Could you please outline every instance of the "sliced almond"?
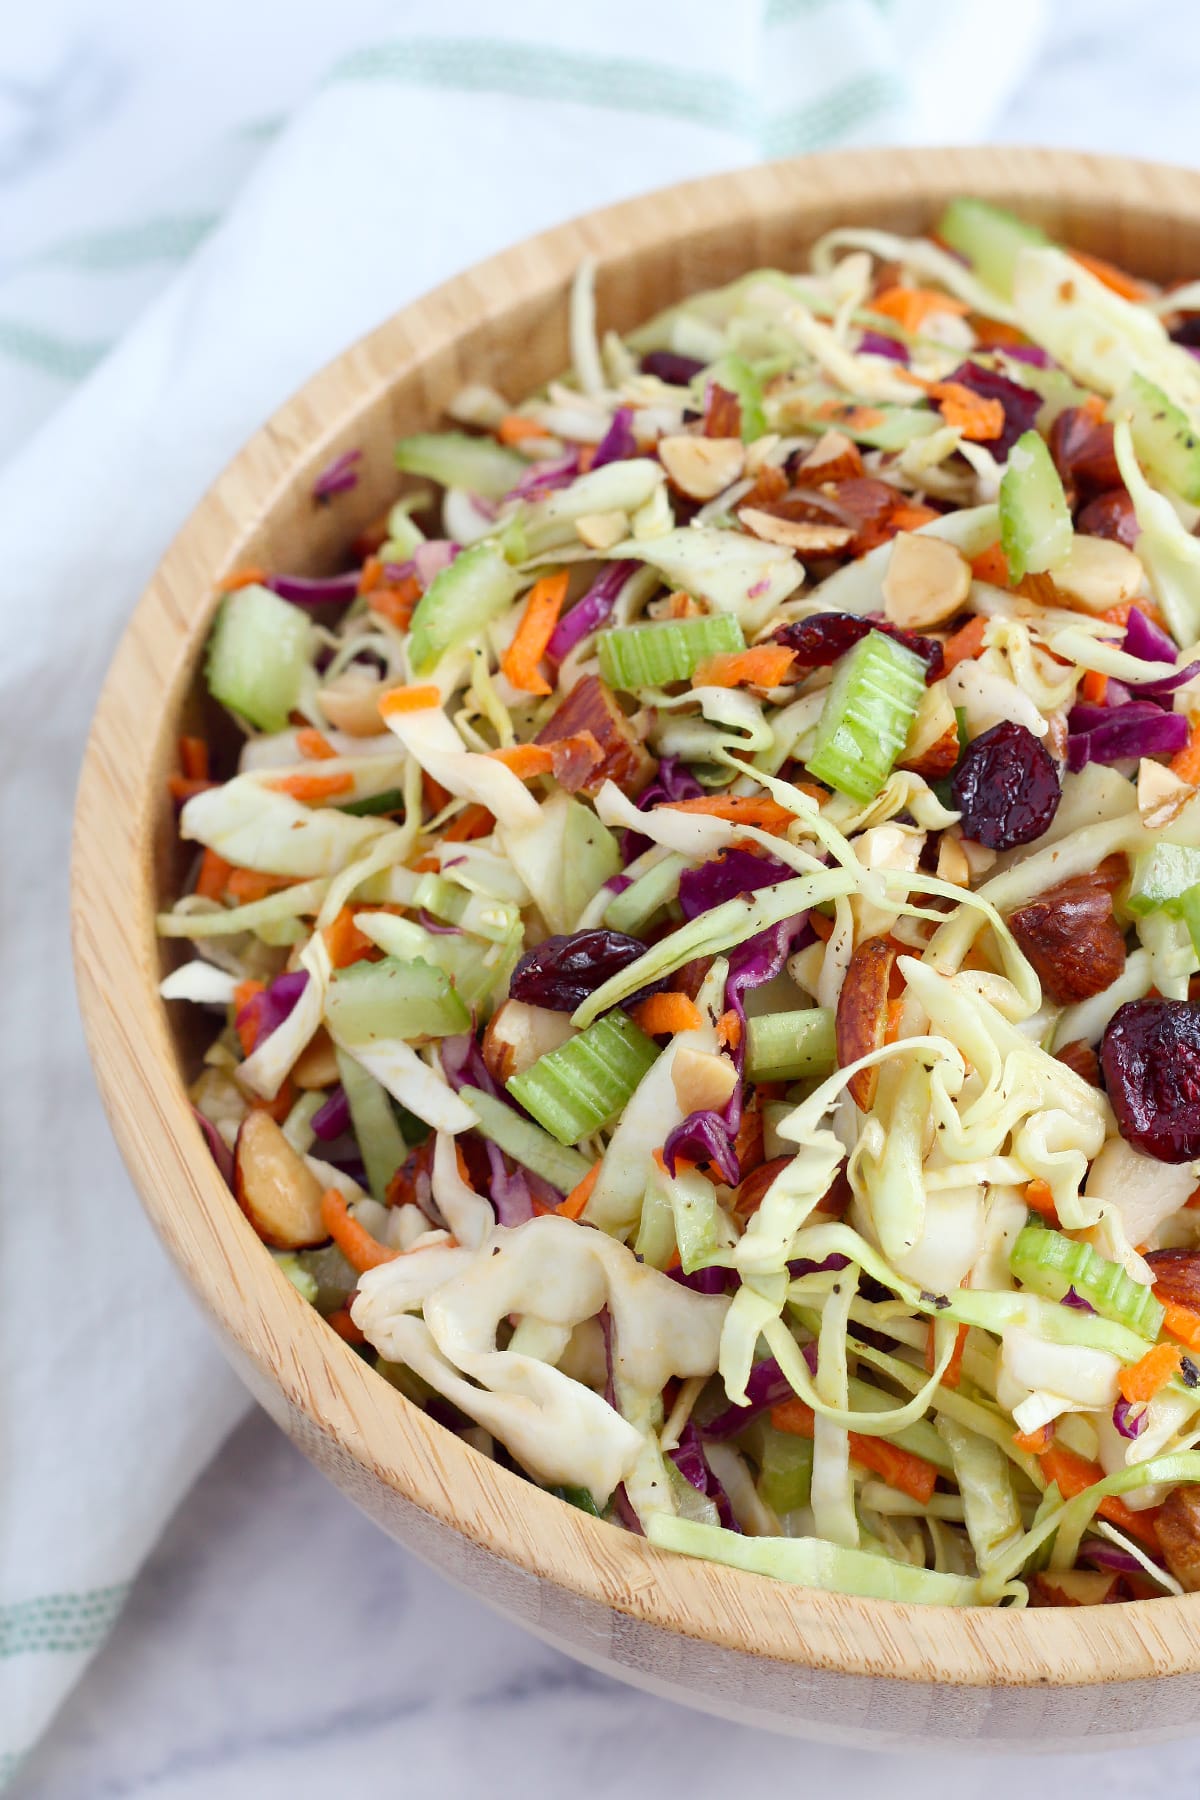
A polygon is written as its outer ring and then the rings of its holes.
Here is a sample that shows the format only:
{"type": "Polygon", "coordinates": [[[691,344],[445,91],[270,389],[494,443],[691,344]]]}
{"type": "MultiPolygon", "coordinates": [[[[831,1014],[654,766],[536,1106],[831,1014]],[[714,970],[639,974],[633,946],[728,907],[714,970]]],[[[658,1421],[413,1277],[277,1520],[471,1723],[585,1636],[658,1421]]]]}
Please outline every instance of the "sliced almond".
{"type": "Polygon", "coordinates": [[[1139,558],[1123,544],[1109,538],[1075,535],[1067,556],[1051,572],[1055,586],[1089,612],[1100,614],[1130,599],[1142,587],[1144,572],[1139,558]]]}
{"type": "Polygon", "coordinates": [[[1196,789],[1164,765],[1143,757],[1139,764],[1137,783],[1137,805],[1143,825],[1151,829],[1160,829],[1171,823],[1182,809],[1195,797],[1196,789]]]}
{"type": "Polygon", "coordinates": [[[969,563],[953,545],[929,536],[902,531],[896,535],[882,584],[886,618],[905,629],[922,630],[945,622],[961,609],[969,593],[972,575],[969,563]]]}
{"type": "Polygon", "coordinates": [[[482,1051],[485,1064],[495,1080],[502,1085],[512,1076],[523,1073],[543,1055],[558,1048],[575,1034],[568,1014],[509,999],[502,1003],[489,1022],[482,1041],[482,1051]]]}
{"type": "Polygon", "coordinates": [[[604,550],[612,547],[628,535],[628,519],[623,511],[614,510],[605,512],[584,515],[575,520],[575,531],[584,544],[593,549],[604,550]]]}
{"type": "Polygon", "coordinates": [[[676,1053],[671,1068],[671,1076],[679,1104],[685,1115],[695,1111],[721,1110],[728,1101],[737,1083],[737,1073],[730,1059],[708,1052],[681,1047],[676,1053]]]}
{"type": "Polygon", "coordinates": [[[798,521],[782,518],[758,508],[742,507],[737,516],[746,529],[761,540],[812,554],[823,554],[843,548],[854,536],[853,530],[843,526],[798,521]]]}
{"type": "MultiPolygon", "coordinates": [[[[881,1048],[886,1041],[890,985],[897,954],[897,947],[888,936],[865,938],[855,949],[845,975],[836,1011],[835,1028],[838,1066],[844,1068],[870,1052],[881,1048]]],[[[846,1087],[860,1111],[868,1112],[873,1104],[878,1081],[878,1070],[877,1066],[856,1072],[846,1087]]]]}
{"type": "MultiPolygon", "coordinates": [[[[801,460],[800,469],[806,476],[818,471],[822,480],[833,480],[862,474],[863,465],[861,454],[853,441],[844,433],[830,429],[823,434],[811,451],[801,460]]],[[[812,485],[811,478],[805,485],[812,485]]]]}
{"type": "Polygon", "coordinates": [[[272,1247],[288,1250],[314,1246],[329,1237],[321,1216],[322,1185],[301,1157],[290,1145],[278,1125],[263,1108],[254,1108],[248,1113],[239,1130],[235,1153],[235,1193],[239,1204],[262,1240],[272,1247]]]}
{"type": "Polygon", "coordinates": [[[290,1077],[295,1086],[303,1090],[320,1090],[334,1085],[339,1079],[339,1072],[333,1043],[324,1027],[320,1027],[301,1053],[291,1070],[290,1077]]]}
{"type": "Polygon", "coordinates": [[[945,682],[938,681],[925,689],[913,720],[900,762],[901,766],[931,778],[938,778],[947,774],[957,761],[959,749],[957,721],[945,682]]]}
{"type": "Polygon", "coordinates": [[[686,496],[707,501],[722,492],[742,475],[745,462],[744,446],[739,439],[685,435],[662,437],[657,446],[660,460],[672,482],[686,496]]]}
{"type": "Polygon", "coordinates": [[[772,462],[773,455],[780,441],[779,433],[767,433],[745,446],[744,457],[745,474],[756,475],[768,464],[772,462]]]}
{"type": "Polygon", "coordinates": [[[323,711],[330,726],[351,736],[364,737],[381,735],[384,728],[378,709],[378,700],[385,691],[387,684],[347,670],[320,689],[318,697],[323,711]]]}
{"type": "Polygon", "coordinates": [[[1119,1578],[1114,1572],[1099,1570],[1074,1570],[1034,1572],[1029,1581],[1031,1606],[1074,1607],[1104,1604],[1112,1599],[1119,1578]]]}
{"type": "Polygon", "coordinates": [[[971,870],[961,842],[944,831],[940,839],[936,872],[937,878],[967,889],[971,884],[971,870]]]}

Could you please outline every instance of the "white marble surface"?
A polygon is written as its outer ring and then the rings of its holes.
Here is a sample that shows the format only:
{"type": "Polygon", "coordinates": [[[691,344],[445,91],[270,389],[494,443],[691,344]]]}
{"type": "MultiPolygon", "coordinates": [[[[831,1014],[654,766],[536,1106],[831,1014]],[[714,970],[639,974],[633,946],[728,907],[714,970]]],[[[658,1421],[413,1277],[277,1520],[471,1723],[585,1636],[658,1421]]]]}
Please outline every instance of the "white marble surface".
{"type": "MultiPolygon", "coordinates": [[[[895,1800],[952,1792],[962,1800],[1047,1800],[1066,1784],[1112,1800],[1136,1783],[1190,1796],[1200,1791],[1200,1741],[1049,1763],[1025,1757],[879,1759],[755,1734],[635,1693],[568,1661],[446,1585],[385,1540],[256,1415],[239,1430],[185,1504],[144,1573],[116,1631],[12,1791],[21,1800],[223,1800],[324,1799],[330,1792],[474,1794],[708,1794],[751,1781],[760,1792],[801,1782],[858,1800],[885,1779],[895,1800]]],[[[204,7],[151,0],[45,0],[40,9],[7,7],[0,47],[0,270],[90,223],[119,189],[144,185],[149,166],[201,156],[216,132],[252,113],[266,119],[288,106],[351,34],[387,20],[383,0],[245,0],[235,46],[209,30],[204,7]]],[[[1181,0],[1051,0],[1052,31],[1037,67],[996,132],[1001,139],[1082,145],[1194,163],[1200,156],[1194,97],[1200,76],[1200,32],[1181,0]]]]}

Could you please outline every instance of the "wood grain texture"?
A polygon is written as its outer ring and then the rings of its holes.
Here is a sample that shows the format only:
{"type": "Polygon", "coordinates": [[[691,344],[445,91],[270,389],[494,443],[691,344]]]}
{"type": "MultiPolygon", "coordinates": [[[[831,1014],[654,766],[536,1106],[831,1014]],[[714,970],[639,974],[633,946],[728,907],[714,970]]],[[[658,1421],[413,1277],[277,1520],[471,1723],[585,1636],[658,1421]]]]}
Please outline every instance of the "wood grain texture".
{"type": "Polygon", "coordinates": [[[1183,171],[1070,153],[997,148],[839,153],[696,182],[602,211],[497,256],[409,307],[320,373],[264,427],[215,484],[169,550],[122,638],[97,712],[79,787],[74,860],[74,938],[80,998],[96,1072],[116,1137],[150,1218],[253,1393],[314,1462],[392,1537],[541,1636],[597,1667],[712,1712],[805,1735],[872,1743],[1083,1748],[1194,1729],[1200,1718],[1200,1595],[1096,1609],[958,1612],[813,1594],[739,1572],[654,1552],[636,1537],[582,1515],[487,1461],[432,1423],[365,1367],[280,1275],[223,1185],[189,1113],[182,1073],[196,1042],[155,992],[165,964],[152,919],[179,871],[165,784],[181,722],[201,708],[195,673],[221,575],[242,563],[323,572],[396,491],[389,449],[398,433],[432,425],[464,379],[493,380],[514,400],[567,364],[565,292],[582,255],[596,255],[601,321],[622,330],[683,295],[764,263],[798,267],[813,237],[836,223],[876,223],[907,232],[929,226],[946,198],[966,190],[1014,206],[1069,240],[1159,279],[1200,272],[1200,176],[1183,171]],[[361,485],[330,509],[311,503],[311,480],[331,456],[354,445],[365,449],[361,485]]]}

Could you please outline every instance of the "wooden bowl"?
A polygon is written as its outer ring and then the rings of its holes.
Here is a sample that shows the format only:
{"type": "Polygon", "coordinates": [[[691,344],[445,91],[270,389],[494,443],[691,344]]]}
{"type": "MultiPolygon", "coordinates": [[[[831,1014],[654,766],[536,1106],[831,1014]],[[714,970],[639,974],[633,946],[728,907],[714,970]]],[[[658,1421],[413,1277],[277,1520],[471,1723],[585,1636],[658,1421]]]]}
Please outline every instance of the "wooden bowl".
{"type": "Polygon", "coordinates": [[[466,378],[493,381],[515,400],[567,364],[565,292],[583,254],[598,258],[600,319],[623,330],[680,297],[762,264],[798,266],[813,238],[835,224],[872,223],[910,232],[930,226],[947,198],[965,190],[1018,208],[1067,240],[1158,279],[1200,271],[1200,174],[1080,154],[994,148],[843,153],[789,162],[687,184],[599,212],[500,254],[408,307],[321,372],[260,431],[209,491],[167,553],[121,640],[96,715],[79,788],[74,859],[75,949],[82,1009],[101,1091],[119,1144],[149,1216],[253,1394],[315,1463],[392,1537],[529,1629],[587,1663],[695,1707],[780,1730],[854,1742],[1085,1748],[1194,1729],[1200,1718],[1200,1596],[1090,1609],[1013,1611],[924,1608],[810,1592],[648,1548],[644,1540],[582,1514],[480,1456],[406,1402],[343,1344],[279,1273],[222,1182],[189,1112],[183,1078],[200,1042],[156,996],[165,961],[152,924],[180,872],[165,784],[180,727],[201,708],[196,671],[221,575],[242,564],[326,572],[394,491],[390,446],[400,433],[433,425],[466,378]],[[333,455],[354,445],[365,450],[360,486],[325,509],[311,502],[312,479],[333,455]]]}

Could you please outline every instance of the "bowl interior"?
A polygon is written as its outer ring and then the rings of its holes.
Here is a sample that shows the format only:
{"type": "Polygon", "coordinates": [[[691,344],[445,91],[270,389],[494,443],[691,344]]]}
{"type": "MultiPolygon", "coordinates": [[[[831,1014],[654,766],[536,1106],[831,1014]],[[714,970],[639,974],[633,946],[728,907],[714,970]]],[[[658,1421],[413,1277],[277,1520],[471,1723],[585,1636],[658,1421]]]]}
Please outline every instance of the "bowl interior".
{"type": "Polygon", "coordinates": [[[120,645],[93,728],[76,810],[75,937],[81,1000],[99,1081],[120,1144],[148,1212],[255,1393],[327,1471],[398,1538],[585,1656],[587,1631],[612,1643],[639,1625],[669,1663],[683,1638],[743,1657],[760,1692],[772,1667],[793,1684],[800,1668],[972,1687],[1143,1681],[1161,1672],[1200,1672],[1200,1622],[1193,1599],[1063,1613],[953,1613],[787,1589],[761,1578],[658,1554],[627,1534],[584,1517],[466,1449],[374,1376],[281,1278],[218,1177],[188,1112],[183,1082],[193,1071],[207,1028],[156,998],[166,958],[153,933],[153,912],[176,891],[185,867],[165,789],[179,733],[209,711],[199,678],[200,655],[221,577],[244,565],[320,574],[339,566],[351,542],[399,491],[389,452],[398,434],[438,424],[451,395],[469,379],[491,382],[515,402],[568,364],[565,292],[582,255],[597,257],[600,323],[624,331],[671,302],[759,265],[800,266],[813,239],[835,224],[870,224],[905,234],[930,227],[946,198],[967,190],[1015,207],[1060,237],[1160,280],[1200,270],[1200,176],[1061,152],[989,151],[849,152],[715,178],[612,208],[508,251],[406,309],[318,375],[268,423],[219,479],[164,558],[120,645]],[[360,485],[325,507],[312,502],[312,480],[334,454],[362,448],[360,485]]]}

